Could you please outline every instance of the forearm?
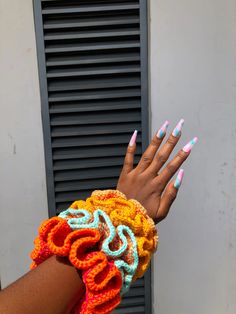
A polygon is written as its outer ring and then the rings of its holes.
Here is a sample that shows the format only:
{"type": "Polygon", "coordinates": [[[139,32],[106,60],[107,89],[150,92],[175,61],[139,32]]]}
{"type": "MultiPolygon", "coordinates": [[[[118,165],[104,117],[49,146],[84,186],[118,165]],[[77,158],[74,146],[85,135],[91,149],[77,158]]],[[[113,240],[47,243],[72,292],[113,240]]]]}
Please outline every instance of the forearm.
{"type": "Polygon", "coordinates": [[[22,314],[42,314],[40,313],[49,314],[65,314],[70,304],[73,304],[74,299],[78,300],[78,296],[83,294],[84,286],[82,281],[75,267],[74,267],[64,258],[60,258],[53,256],[33,270],[29,272],[21,278],[5,289],[0,294],[0,313],[3,314],[13,313],[22,314]]]}

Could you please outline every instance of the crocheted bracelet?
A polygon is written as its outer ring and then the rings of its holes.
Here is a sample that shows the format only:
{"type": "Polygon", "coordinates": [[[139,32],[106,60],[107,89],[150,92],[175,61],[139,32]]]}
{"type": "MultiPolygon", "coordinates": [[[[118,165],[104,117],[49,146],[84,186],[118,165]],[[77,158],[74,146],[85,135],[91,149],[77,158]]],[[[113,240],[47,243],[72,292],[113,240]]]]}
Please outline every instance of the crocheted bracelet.
{"type": "Polygon", "coordinates": [[[111,312],[120,303],[122,295],[129,290],[131,284],[138,278],[142,277],[147,269],[152,255],[157,248],[158,238],[156,229],[153,220],[147,215],[146,211],[138,201],[134,200],[127,200],[124,194],[116,190],[106,190],[104,191],[94,191],[91,196],[84,201],[76,201],[66,210],[61,212],[59,216],[48,219],[41,224],[38,235],[34,242],[35,247],[31,254],[32,262],[31,269],[36,267],[52,255],[67,256],[70,262],[78,269],[82,271],[82,278],[86,288],[85,295],[78,302],[76,306],[75,313],[81,313],[85,314],[94,313],[101,313],[106,314],[111,312]]]}

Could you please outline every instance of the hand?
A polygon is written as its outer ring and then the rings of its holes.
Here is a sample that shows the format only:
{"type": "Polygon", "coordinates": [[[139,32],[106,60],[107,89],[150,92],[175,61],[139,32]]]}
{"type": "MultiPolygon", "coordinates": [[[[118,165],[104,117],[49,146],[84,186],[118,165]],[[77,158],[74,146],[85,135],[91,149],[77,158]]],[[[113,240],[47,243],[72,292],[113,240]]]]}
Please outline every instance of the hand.
{"type": "Polygon", "coordinates": [[[117,185],[117,189],[125,194],[128,199],[135,199],[141,203],[146,209],[149,216],[157,223],[164,219],[167,215],[173,202],[177,195],[178,190],[182,182],[184,172],[183,169],[180,170],[176,180],[170,180],[173,176],[188,157],[193,146],[197,141],[196,137],[183,147],[171,161],[165,165],[171,153],[181,137],[181,131],[184,121],[185,120],[181,119],[164,145],[160,148],[162,142],[166,134],[166,131],[169,124],[167,120],[153,138],[150,144],[142,156],[136,168],[133,167],[134,157],[136,146],[137,131],[135,131],[128,146],[122,171],[117,185]]]}

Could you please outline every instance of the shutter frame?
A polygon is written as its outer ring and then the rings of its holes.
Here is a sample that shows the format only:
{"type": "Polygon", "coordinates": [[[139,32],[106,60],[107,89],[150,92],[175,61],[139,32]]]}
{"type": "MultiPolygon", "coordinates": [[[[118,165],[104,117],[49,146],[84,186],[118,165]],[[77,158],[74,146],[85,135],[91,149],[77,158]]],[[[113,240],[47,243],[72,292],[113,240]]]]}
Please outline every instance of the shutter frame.
{"type": "Polygon", "coordinates": [[[48,207],[49,217],[54,216],[56,212],[55,193],[53,168],[52,147],[51,139],[50,120],[50,116],[48,102],[48,97],[47,78],[46,67],[45,48],[44,44],[43,21],[41,11],[41,1],[37,0],[33,0],[34,12],[34,18],[36,37],[36,41],[38,64],[39,83],[40,89],[41,104],[42,126],[43,126],[44,142],[45,167],[46,173],[47,191],[48,207]]]}
{"type": "MultiPolygon", "coordinates": [[[[52,52],[54,48],[45,48],[45,40],[44,29],[48,30],[56,28],[56,25],[49,24],[44,27],[43,21],[43,17],[47,12],[42,12],[42,3],[53,2],[49,0],[33,0],[37,51],[39,80],[40,86],[41,108],[42,120],[44,139],[45,161],[47,187],[48,209],[49,217],[56,215],[56,195],[54,171],[60,169],[60,165],[54,168],[53,163],[57,163],[57,159],[53,160],[53,155],[52,146],[53,148],[50,114],[55,113],[60,113],[60,109],[52,108],[49,109],[49,102],[55,100],[48,95],[48,75],[46,70],[47,66],[67,65],[86,64],[86,60],[84,61],[63,61],[54,61],[50,60],[46,62],[46,51],[52,52]]],[[[149,121],[148,98],[148,35],[148,25],[147,21],[148,11],[147,5],[148,0],[139,0],[138,8],[139,6],[140,44],[140,76],[141,82],[140,86],[141,108],[141,123],[142,127],[141,150],[143,152],[149,144],[149,121]]],[[[151,265],[143,279],[138,280],[131,289],[132,298],[128,296],[124,298],[121,305],[112,313],[123,314],[133,313],[148,314],[152,314],[152,298],[151,265]],[[140,302],[140,297],[135,297],[136,290],[141,288],[145,290],[140,302]],[[126,303],[132,304],[132,306],[125,307],[126,303]],[[142,300],[144,296],[144,305],[142,300]]],[[[72,23],[74,27],[92,25],[92,22],[80,22],[72,23]]],[[[118,25],[122,23],[116,19],[112,22],[100,21],[100,24],[118,25]]],[[[106,110],[103,104],[97,106],[97,110],[106,110]]],[[[61,25],[66,29],[69,25],[61,21],[61,25]]],[[[137,19],[134,18],[129,24],[137,23],[137,19]]],[[[135,47],[136,44],[130,44],[130,47],[135,47]]],[[[132,57],[126,57],[135,60],[135,55],[132,57]]],[[[122,58],[117,57],[116,61],[122,60],[122,58]]],[[[69,111],[74,112],[72,107],[69,111]]],[[[80,108],[78,112],[84,111],[80,108]]],[[[117,9],[121,10],[118,4],[117,9]]],[[[94,60],[95,64],[99,61],[94,60]]]]}

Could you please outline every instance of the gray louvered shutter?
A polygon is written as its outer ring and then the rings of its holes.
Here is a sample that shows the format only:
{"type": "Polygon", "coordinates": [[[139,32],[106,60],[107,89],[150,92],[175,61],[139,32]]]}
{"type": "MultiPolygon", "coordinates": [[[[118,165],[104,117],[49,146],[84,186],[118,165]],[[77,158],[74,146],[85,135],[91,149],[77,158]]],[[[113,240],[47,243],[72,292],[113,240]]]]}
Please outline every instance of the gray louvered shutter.
{"type": "MultiPolygon", "coordinates": [[[[34,9],[40,84],[46,167],[49,216],[53,216],[69,206],[75,199],[84,199],[95,189],[115,188],[122,165],[124,156],[129,139],[135,129],[139,131],[135,161],[136,163],[148,142],[148,116],[147,33],[147,0],[34,0],[34,9]]],[[[119,314],[135,313],[140,314],[151,314],[151,276],[149,270],[144,278],[137,281],[124,298],[122,304],[113,312],[119,314]]]]}

